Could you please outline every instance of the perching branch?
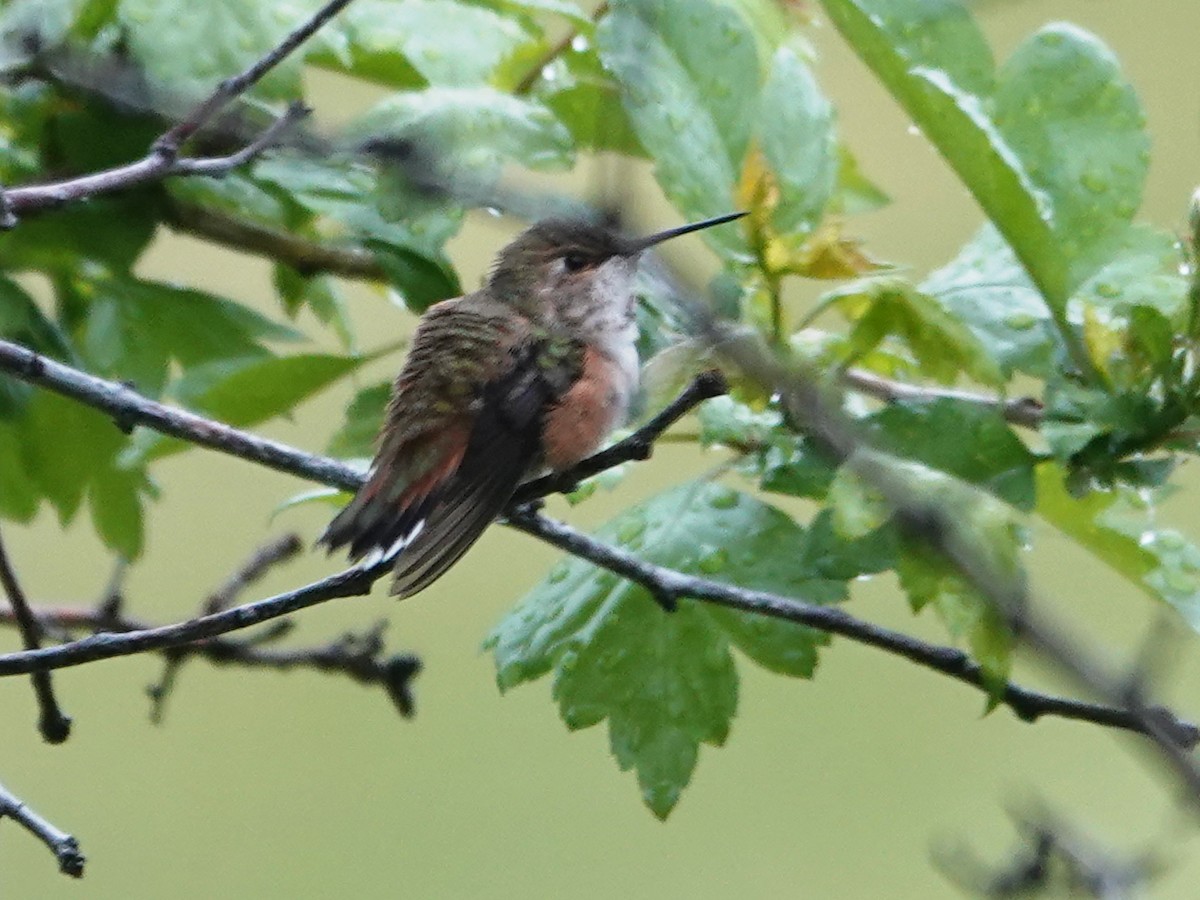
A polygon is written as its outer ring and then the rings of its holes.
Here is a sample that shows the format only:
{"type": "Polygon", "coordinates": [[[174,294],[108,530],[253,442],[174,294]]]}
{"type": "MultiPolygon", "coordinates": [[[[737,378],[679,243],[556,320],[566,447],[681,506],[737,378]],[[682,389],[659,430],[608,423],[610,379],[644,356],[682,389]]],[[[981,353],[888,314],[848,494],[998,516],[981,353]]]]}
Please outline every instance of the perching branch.
{"type": "Polygon", "coordinates": [[[361,473],[342,462],[305,453],[289,446],[245,432],[181,409],[156,402],[119,383],[102,379],[44,357],[18,344],[0,340],[0,369],[28,383],[43,387],[112,416],[117,426],[127,432],[139,424],[155,431],[313,481],[353,491],[362,482],[361,473]]]}
{"type": "MultiPolygon", "coordinates": [[[[625,551],[591,537],[526,506],[509,512],[507,522],[513,527],[642,585],[661,603],[669,607],[682,599],[689,598],[792,622],[845,637],[901,657],[987,692],[983,669],[965,653],[955,648],[929,644],[910,636],[860,620],[837,607],[812,604],[768,592],[747,589],[686,574],[649,563],[625,551]]],[[[1146,723],[1131,711],[1045,694],[1009,683],[1000,698],[1022,721],[1032,722],[1048,714],[1148,734],[1146,723]]],[[[1200,743],[1200,727],[1175,717],[1170,711],[1158,707],[1154,712],[1160,726],[1178,746],[1190,749],[1200,743]]]]}
{"type": "MultiPolygon", "coordinates": [[[[37,650],[40,646],[42,629],[30,606],[1,540],[0,542],[0,584],[8,598],[14,619],[26,650],[37,650]]],[[[62,743],[70,736],[71,718],[64,714],[58,704],[49,671],[32,672],[31,679],[39,709],[39,730],[44,740],[52,744],[62,743]]]]}
{"type": "MultiPolygon", "coordinates": [[[[363,473],[335,460],[313,455],[147,399],[131,389],[45,359],[20,346],[0,340],[0,369],[113,415],[119,424],[131,427],[136,424],[313,481],[348,490],[355,490],[363,481],[363,473]]],[[[123,634],[100,634],[58,647],[0,655],[0,677],[174,647],[259,624],[338,597],[366,594],[387,569],[386,564],[367,569],[355,567],[299,589],[176,625],[139,629],[123,634]]],[[[664,579],[658,586],[659,599],[673,597],[671,588],[688,588],[680,595],[730,604],[750,612],[788,618],[900,655],[974,686],[980,686],[979,667],[957,649],[935,646],[862,622],[837,609],[814,606],[810,612],[799,601],[734,588],[664,569],[655,571],[664,579]],[[776,599],[798,606],[775,607],[776,599]]],[[[1136,731],[1159,731],[1178,746],[1191,747],[1200,739],[1200,730],[1166,710],[1151,709],[1137,715],[1124,704],[1096,705],[1039,694],[1012,684],[1005,689],[1005,702],[1022,718],[1031,721],[1048,714],[1136,731]]],[[[567,472],[563,487],[603,470],[600,459],[612,465],[637,457],[640,435],[635,433],[624,451],[621,442],[567,472]]],[[[661,431],[717,384],[702,379],[646,426],[661,431]]],[[[617,569],[630,563],[649,565],[596,541],[587,558],[632,578],[648,569],[617,569]]],[[[518,494],[526,502],[558,489],[556,482],[538,482],[536,489],[518,494]]],[[[518,507],[512,511],[514,526],[521,528],[524,514],[518,507]]],[[[536,535],[551,543],[550,535],[536,535]]]]}
{"type": "Polygon", "coordinates": [[[272,144],[308,112],[302,104],[295,103],[256,138],[240,150],[227,156],[211,157],[186,157],[181,155],[184,144],[231,102],[256,83],[352,0],[330,0],[271,50],[240,74],[224,81],[183,119],[158,137],[144,157],[133,162],[101,171],[50,183],[0,189],[0,227],[13,227],[24,213],[52,208],[91,197],[161,180],[172,175],[220,175],[245,164],[272,144]]]}
{"type": "Polygon", "coordinates": [[[82,877],[86,859],[79,849],[78,843],[74,837],[62,831],[38,814],[0,783],[0,819],[10,818],[47,846],[56,858],[61,872],[76,878],[82,877]]]}

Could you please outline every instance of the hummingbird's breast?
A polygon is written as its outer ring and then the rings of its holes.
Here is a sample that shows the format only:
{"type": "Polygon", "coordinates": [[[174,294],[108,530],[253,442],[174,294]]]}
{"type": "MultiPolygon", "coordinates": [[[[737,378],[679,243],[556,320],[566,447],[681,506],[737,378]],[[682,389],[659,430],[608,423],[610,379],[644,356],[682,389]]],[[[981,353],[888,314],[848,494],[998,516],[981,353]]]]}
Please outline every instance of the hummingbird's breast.
{"type": "Polygon", "coordinates": [[[637,383],[638,368],[635,348],[631,342],[617,355],[611,354],[612,347],[603,348],[593,345],[585,347],[582,357],[579,377],[547,413],[543,422],[542,446],[544,463],[552,470],[559,471],[570,468],[597,450],[612,431],[624,423],[637,383]]]}
{"type": "Polygon", "coordinates": [[[582,293],[568,292],[556,298],[552,306],[557,331],[582,345],[583,350],[578,377],[548,412],[543,422],[543,455],[546,465],[555,470],[569,468],[598,449],[610,433],[625,422],[638,382],[640,369],[636,348],[637,329],[634,304],[633,282],[635,260],[615,256],[598,267],[582,293]]]}

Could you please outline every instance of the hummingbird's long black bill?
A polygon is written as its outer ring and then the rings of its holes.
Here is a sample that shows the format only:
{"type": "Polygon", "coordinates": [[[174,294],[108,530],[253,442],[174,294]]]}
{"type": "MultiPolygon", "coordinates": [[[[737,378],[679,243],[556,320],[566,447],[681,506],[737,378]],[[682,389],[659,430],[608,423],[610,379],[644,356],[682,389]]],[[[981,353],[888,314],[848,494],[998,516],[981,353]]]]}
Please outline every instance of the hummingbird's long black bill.
{"type": "Polygon", "coordinates": [[[748,211],[738,211],[683,225],[640,238],[632,240],[633,252],[640,252],[652,246],[673,238],[736,220],[747,215],[748,211]]]}

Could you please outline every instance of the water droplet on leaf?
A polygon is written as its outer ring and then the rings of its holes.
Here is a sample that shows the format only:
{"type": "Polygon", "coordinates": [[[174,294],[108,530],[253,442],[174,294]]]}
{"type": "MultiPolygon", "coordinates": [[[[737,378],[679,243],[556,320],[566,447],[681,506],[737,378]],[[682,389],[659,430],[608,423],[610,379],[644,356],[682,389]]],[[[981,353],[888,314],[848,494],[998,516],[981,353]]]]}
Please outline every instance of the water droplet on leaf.
{"type": "Polygon", "coordinates": [[[714,493],[710,501],[711,506],[716,509],[724,510],[734,508],[738,503],[738,493],[729,487],[719,486],[714,493]]]}
{"type": "Polygon", "coordinates": [[[1023,331],[1031,329],[1036,325],[1038,321],[1037,317],[1029,313],[1018,312],[1008,315],[1004,320],[1006,326],[1014,330],[1023,331]]]}

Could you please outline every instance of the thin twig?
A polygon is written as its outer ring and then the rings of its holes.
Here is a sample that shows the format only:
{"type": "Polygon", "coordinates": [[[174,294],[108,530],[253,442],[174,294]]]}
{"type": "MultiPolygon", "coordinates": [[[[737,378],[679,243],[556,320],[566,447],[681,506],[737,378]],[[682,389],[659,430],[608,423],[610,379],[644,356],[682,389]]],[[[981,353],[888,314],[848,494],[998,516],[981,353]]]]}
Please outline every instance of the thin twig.
{"type": "MultiPolygon", "coordinates": [[[[518,96],[526,94],[534,87],[542,76],[544,70],[570,48],[574,40],[580,33],[580,29],[576,27],[570,29],[541,56],[527,71],[521,79],[513,86],[513,94],[518,96]]],[[[594,24],[608,12],[609,6],[608,0],[605,0],[596,7],[591,16],[591,22],[594,24]]]]}
{"type": "Polygon", "coordinates": [[[366,595],[376,580],[388,572],[388,565],[377,565],[371,568],[353,567],[305,586],[258,601],[237,606],[221,612],[180,623],[119,633],[98,633],[64,645],[0,655],[0,677],[78,665],[99,660],[157,651],[211,638],[234,631],[252,627],[336,598],[366,595]]]}
{"type": "MultiPolygon", "coordinates": [[[[384,646],[371,643],[378,626],[364,636],[348,635],[327,644],[309,648],[277,648],[265,646],[290,632],[290,620],[282,619],[258,633],[240,640],[218,637],[158,650],[161,654],[201,659],[216,665],[232,665],[252,669],[288,670],[305,668],[332,674],[344,674],[365,685],[383,685],[402,714],[411,715],[413,707],[410,681],[421,669],[420,659],[408,652],[383,656],[384,646]]],[[[102,609],[81,606],[39,605],[34,607],[36,618],[44,629],[53,629],[69,636],[74,633],[114,632],[121,633],[149,631],[160,627],[150,622],[125,615],[112,616],[102,609]]],[[[0,625],[16,624],[13,608],[0,605],[0,625]]]]}
{"type": "MultiPolygon", "coordinates": [[[[762,591],[750,590],[689,575],[648,562],[525,507],[509,512],[508,525],[539,538],[571,554],[590,561],[646,587],[656,599],[670,603],[689,598],[788,621],[848,638],[904,658],[986,692],[990,691],[981,667],[964,652],[950,647],[929,644],[911,636],[857,619],[838,607],[818,605],[762,591]]],[[[1009,682],[999,697],[1022,721],[1033,722],[1047,714],[1147,734],[1148,730],[1141,718],[1127,710],[1045,694],[1009,682]]],[[[1160,723],[1178,747],[1191,748],[1200,743],[1200,727],[1177,718],[1167,710],[1159,710],[1160,723]]]]}
{"type": "Polygon", "coordinates": [[[303,550],[303,543],[298,534],[290,533],[269,542],[258,548],[246,562],[216,591],[209,595],[205,602],[203,612],[207,614],[217,612],[232,605],[244,590],[265,576],[270,569],[293,558],[303,550]]]}
{"type": "MultiPolygon", "coordinates": [[[[0,583],[8,598],[25,650],[37,650],[40,646],[41,628],[20,585],[2,542],[0,540],[0,583]]],[[[31,679],[39,709],[38,728],[44,740],[52,744],[62,743],[70,736],[71,720],[59,707],[49,671],[32,672],[31,679]]]]}
{"type": "Polygon", "coordinates": [[[261,134],[236,152],[224,156],[200,158],[180,158],[173,163],[168,174],[176,176],[218,176],[245,165],[266,150],[275,145],[287,131],[311,114],[311,109],[299,101],[289,104],[283,115],[274,120],[261,134]]]}
{"type": "MultiPolygon", "coordinates": [[[[261,547],[216,591],[206,597],[201,606],[200,615],[208,615],[216,613],[231,606],[244,589],[262,577],[273,567],[295,556],[304,547],[298,535],[288,534],[261,547]]],[[[194,654],[192,645],[172,648],[163,651],[164,663],[159,679],[146,689],[151,701],[150,719],[153,724],[161,724],[165,714],[166,705],[173,691],[184,662],[194,654]]],[[[107,630],[130,630],[108,628],[107,630]]]]}
{"type": "Polygon", "coordinates": [[[1044,420],[1045,412],[1041,402],[1032,397],[1006,398],[968,391],[922,387],[886,378],[870,371],[859,369],[849,369],[842,373],[843,383],[851,389],[890,403],[911,400],[925,401],[941,399],[950,399],[996,411],[1007,421],[1013,424],[1033,429],[1039,428],[1044,420]]]}
{"type": "Polygon", "coordinates": [[[154,146],[155,152],[169,155],[176,152],[194,134],[234,99],[249,89],[349,4],[353,0],[329,0],[308,19],[285,37],[279,44],[241,73],[222,82],[212,94],[200,103],[182,120],[158,138],[154,146]]]}
{"type": "Polygon", "coordinates": [[[79,850],[78,843],[74,837],[58,828],[38,814],[0,783],[0,818],[10,818],[41,841],[56,856],[60,872],[76,878],[83,877],[86,858],[79,850]]]}
{"type": "Polygon", "coordinates": [[[308,112],[302,104],[293,104],[260,135],[239,151],[226,156],[189,158],[180,156],[183,145],[229,103],[252,86],[352,0],[331,0],[271,50],[240,74],[224,81],[185,117],[157,138],[146,155],[141,159],[105,170],[49,183],[12,187],[0,190],[0,227],[13,227],[23,213],[56,207],[97,195],[158,181],[173,175],[219,175],[243,165],[272,144],[308,112]]]}

